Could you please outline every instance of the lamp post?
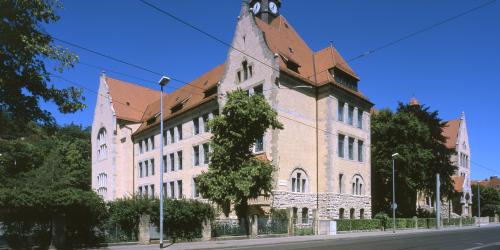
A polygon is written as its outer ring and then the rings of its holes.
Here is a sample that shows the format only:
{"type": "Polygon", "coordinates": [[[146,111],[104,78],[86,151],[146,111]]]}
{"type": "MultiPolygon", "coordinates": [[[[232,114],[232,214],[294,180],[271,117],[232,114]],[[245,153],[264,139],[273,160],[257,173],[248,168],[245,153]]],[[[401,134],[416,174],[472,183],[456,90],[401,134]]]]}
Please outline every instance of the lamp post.
{"type": "Polygon", "coordinates": [[[480,182],[482,181],[478,181],[477,183],[478,189],[478,226],[479,228],[481,223],[480,204],[480,182]]]}
{"type": "Polygon", "coordinates": [[[396,231],[396,220],[395,215],[396,217],[396,211],[397,205],[395,201],[395,157],[399,156],[399,153],[396,153],[392,154],[392,161],[393,165],[392,170],[392,207],[391,205],[393,212],[393,233],[397,232],[396,231]]]}
{"type": "Polygon", "coordinates": [[[160,80],[158,84],[160,85],[160,141],[160,186],[159,184],[160,192],[160,223],[159,221],[160,227],[160,248],[163,248],[163,220],[164,216],[163,213],[164,197],[163,178],[164,170],[163,155],[164,139],[163,132],[164,134],[163,127],[163,88],[170,80],[170,78],[166,76],[163,76],[160,80]]]}

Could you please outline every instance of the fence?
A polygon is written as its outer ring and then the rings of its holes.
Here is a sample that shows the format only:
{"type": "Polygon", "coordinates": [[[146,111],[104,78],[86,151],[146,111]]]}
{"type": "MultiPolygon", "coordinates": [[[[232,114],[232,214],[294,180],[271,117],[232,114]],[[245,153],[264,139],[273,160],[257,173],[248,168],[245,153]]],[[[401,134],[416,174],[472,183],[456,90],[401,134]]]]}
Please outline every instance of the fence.
{"type": "Polygon", "coordinates": [[[288,219],[279,218],[259,217],[258,220],[258,235],[275,234],[287,234],[288,232],[288,219]]]}
{"type": "Polygon", "coordinates": [[[138,240],[137,236],[135,232],[130,233],[124,232],[126,231],[122,230],[118,224],[109,224],[111,225],[106,225],[104,229],[104,239],[106,243],[128,242],[132,242],[138,240]]]}
{"type": "Polygon", "coordinates": [[[244,225],[237,219],[220,219],[218,220],[214,220],[211,226],[212,233],[212,237],[231,236],[242,236],[246,235],[246,231],[244,225]]]}
{"type": "Polygon", "coordinates": [[[309,222],[305,222],[301,220],[303,219],[292,218],[293,234],[293,235],[297,236],[302,235],[314,235],[314,231],[313,224],[308,221],[309,222]]]}

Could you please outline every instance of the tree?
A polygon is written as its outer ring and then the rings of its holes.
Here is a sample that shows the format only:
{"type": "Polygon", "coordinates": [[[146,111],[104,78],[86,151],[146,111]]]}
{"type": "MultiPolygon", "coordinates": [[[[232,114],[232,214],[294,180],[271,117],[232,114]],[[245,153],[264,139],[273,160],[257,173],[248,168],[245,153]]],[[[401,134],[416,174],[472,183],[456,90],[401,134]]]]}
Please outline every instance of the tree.
{"type": "MultiPolygon", "coordinates": [[[[500,215],[500,190],[498,190],[493,187],[486,185],[481,185],[480,188],[481,215],[482,216],[495,216],[496,214],[500,215]]],[[[478,205],[477,197],[478,189],[478,184],[472,186],[472,192],[473,196],[472,201],[473,202],[472,209],[472,215],[477,217],[478,205]]]]}
{"type": "Polygon", "coordinates": [[[10,114],[19,127],[31,121],[35,121],[46,125],[55,125],[51,113],[40,108],[39,101],[53,101],[62,113],[74,112],[84,108],[82,90],[73,87],[65,88],[58,88],[48,85],[51,79],[51,74],[47,67],[46,63],[51,63],[56,71],[61,72],[65,69],[73,67],[78,57],[62,47],[53,44],[53,38],[49,35],[42,31],[42,25],[55,22],[59,19],[54,10],[63,6],[56,0],[41,0],[37,1],[25,0],[5,0],[0,2],[0,29],[1,33],[0,40],[0,109],[10,114]]]}
{"type": "MultiPolygon", "coordinates": [[[[25,158],[30,161],[27,165],[18,160],[23,167],[23,171],[14,171],[0,186],[0,218],[5,227],[8,243],[15,247],[29,246],[35,244],[46,245],[50,243],[63,247],[59,244],[64,244],[64,235],[70,243],[87,243],[97,240],[95,228],[103,219],[106,214],[105,202],[90,188],[90,134],[88,129],[83,130],[78,126],[71,125],[66,127],[59,128],[54,135],[49,136],[43,133],[37,136],[43,139],[36,142],[29,137],[24,140],[19,148],[35,148],[33,156],[28,149],[25,158]],[[56,237],[55,232],[61,228],[65,233],[56,237]]],[[[2,162],[1,170],[10,168],[2,162]]]]}
{"type": "Polygon", "coordinates": [[[415,203],[419,192],[430,195],[434,194],[436,173],[440,173],[441,181],[441,193],[443,197],[451,197],[454,193],[451,177],[456,169],[450,162],[450,157],[453,151],[445,147],[445,139],[441,134],[443,124],[435,112],[430,112],[427,107],[404,105],[400,103],[396,113],[387,110],[382,110],[372,115],[372,125],[371,129],[372,135],[372,203],[374,212],[391,212],[390,204],[392,200],[392,154],[400,153],[396,160],[396,202],[398,206],[398,214],[405,216],[413,216],[417,213],[415,203]]]}
{"type": "Polygon", "coordinates": [[[232,204],[237,215],[243,221],[248,235],[248,200],[262,195],[268,196],[272,188],[272,179],[273,167],[270,163],[254,159],[251,147],[259,139],[263,137],[265,131],[270,128],[275,129],[283,129],[282,125],[277,119],[277,114],[266,101],[262,95],[249,95],[244,91],[240,89],[228,94],[226,103],[222,111],[222,115],[216,117],[208,123],[213,135],[210,145],[212,149],[208,171],[201,174],[197,179],[202,196],[218,204],[226,215],[228,215],[232,204]]]}

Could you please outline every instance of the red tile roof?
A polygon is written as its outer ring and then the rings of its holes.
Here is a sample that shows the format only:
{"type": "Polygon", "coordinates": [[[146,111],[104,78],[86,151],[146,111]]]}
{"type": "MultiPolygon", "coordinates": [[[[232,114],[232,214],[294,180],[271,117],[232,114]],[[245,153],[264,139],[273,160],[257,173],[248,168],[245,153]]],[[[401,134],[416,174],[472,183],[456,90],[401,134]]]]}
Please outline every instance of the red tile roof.
{"type": "Polygon", "coordinates": [[[444,125],[442,134],[446,139],[446,146],[451,149],[453,149],[456,147],[457,139],[459,131],[460,123],[461,119],[455,119],[457,120],[452,120],[445,122],[445,127],[444,125]]]}
{"type": "Polygon", "coordinates": [[[280,16],[273,20],[269,25],[258,18],[255,18],[256,23],[263,33],[268,46],[272,51],[280,56],[280,70],[287,69],[286,61],[289,60],[300,65],[298,73],[301,77],[313,81],[318,85],[323,85],[333,80],[328,70],[334,67],[336,67],[357,78],[355,73],[336,50],[331,46],[317,52],[313,52],[284,17],[280,16]],[[316,73],[317,80],[313,77],[316,73]]]}
{"type": "MultiPolygon", "coordinates": [[[[168,94],[164,100],[163,106],[164,114],[164,120],[166,120],[209,101],[214,100],[217,96],[215,93],[205,97],[205,91],[217,85],[220,81],[224,72],[224,63],[207,72],[201,76],[171,93],[168,94]],[[172,108],[178,105],[182,105],[182,109],[172,111],[172,108]]],[[[135,135],[147,129],[160,123],[160,119],[156,119],[155,122],[148,124],[148,120],[152,118],[160,113],[160,102],[159,98],[155,98],[155,101],[148,105],[141,120],[142,124],[135,133],[135,135]]]]}
{"type": "Polygon", "coordinates": [[[158,91],[135,84],[119,80],[109,77],[105,77],[105,80],[108,86],[110,95],[115,113],[118,119],[120,119],[136,122],[140,122],[144,112],[151,101],[159,98],[160,93],[158,91]]]}

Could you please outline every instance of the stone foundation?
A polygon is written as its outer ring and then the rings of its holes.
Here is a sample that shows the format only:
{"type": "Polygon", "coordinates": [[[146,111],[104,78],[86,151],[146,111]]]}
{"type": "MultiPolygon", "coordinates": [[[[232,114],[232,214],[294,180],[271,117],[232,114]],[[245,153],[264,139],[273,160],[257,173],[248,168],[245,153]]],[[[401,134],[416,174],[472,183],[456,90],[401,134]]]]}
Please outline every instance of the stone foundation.
{"type": "Polygon", "coordinates": [[[271,207],[279,209],[284,209],[293,207],[297,208],[297,217],[301,218],[302,214],[301,213],[303,208],[307,208],[310,219],[312,219],[312,212],[319,205],[318,213],[319,219],[339,219],[340,217],[339,212],[342,207],[344,210],[344,218],[350,218],[350,213],[351,209],[354,209],[353,214],[355,219],[359,219],[361,217],[360,212],[362,208],[364,211],[364,218],[368,219],[371,218],[371,197],[369,196],[352,195],[348,194],[326,193],[320,193],[318,196],[318,204],[317,201],[317,195],[314,193],[297,193],[285,191],[273,191],[271,207]]]}

